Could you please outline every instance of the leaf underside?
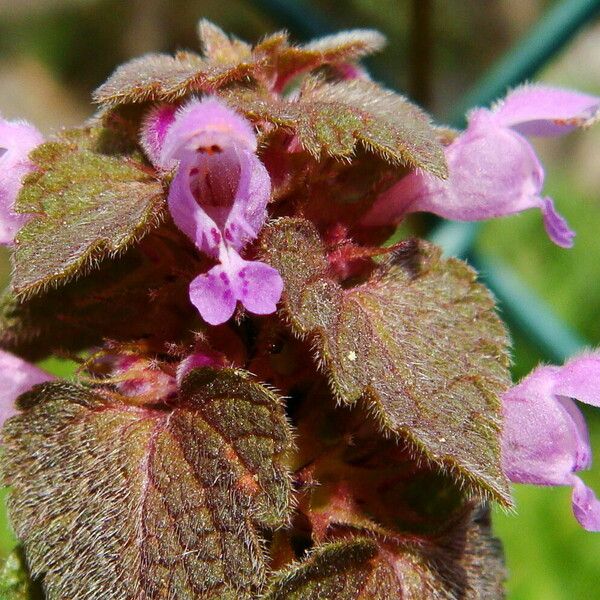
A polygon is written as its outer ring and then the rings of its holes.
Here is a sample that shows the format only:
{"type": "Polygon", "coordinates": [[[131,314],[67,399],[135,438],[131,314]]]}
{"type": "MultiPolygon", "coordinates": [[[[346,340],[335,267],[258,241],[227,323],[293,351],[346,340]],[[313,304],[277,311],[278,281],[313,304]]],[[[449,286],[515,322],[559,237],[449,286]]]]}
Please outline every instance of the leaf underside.
{"type": "Polygon", "coordinates": [[[13,290],[20,295],[33,295],[53,285],[58,285],[89,269],[102,258],[120,253],[159,223],[164,205],[164,193],[162,185],[144,165],[133,157],[104,152],[102,146],[104,131],[83,129],[68,132],[59,140],[45,143],[34,150],[30,157],[37,169],[26,178],[15,205],[16,212],[33,214],[31,220],[21,228],[16,238],[13,257],[14,273],[12,282],[13,290]]]}
{"type": "Polygon", "coordinates": [[[342,402],[352,404],[360,400],[379,422],[383,431],[407,441],[416,453],[445,469],[476,494],[493,497],[504,504],[510,504],[508,484],[501,470],[499,441],[501,416],[500,394],[510,385],[506,332],[495,312],[493,299],[484,287],[476,282],[476,275],[467,265],[456,259],[442,260],[439,249],[424,241],[410,241],[362,285],[345,289],[329,274],[325,250],[315,226],[303,219],[280,219],[265,230],[261,239],[262,256],[281,273],[284,283],[283,314],[297,336],[310,338],[316,353],[316,360],[327,376],[333,393],[342,402]]]}
{"type": "Polygon", "coordinates": [[[3,484],[14,486],[7,503],[14,527],[25,547],[32,574],[42,577],[49,599],[108,600],[146,599],[181,600],[197,597],[234,600],[253,597],[265,580],[265,556],[260,530],[284,525],[288,519],[290,482],[282,460],[290,445],[290,434],[279,398],[238,371],[202,369],[194,371],[183,381],[176,409],[138,408],[122,404],[116,398],[74,384],[56,383],[41,385],[20,400],[23,413],[7,422],[4,431],[3,484]]]}

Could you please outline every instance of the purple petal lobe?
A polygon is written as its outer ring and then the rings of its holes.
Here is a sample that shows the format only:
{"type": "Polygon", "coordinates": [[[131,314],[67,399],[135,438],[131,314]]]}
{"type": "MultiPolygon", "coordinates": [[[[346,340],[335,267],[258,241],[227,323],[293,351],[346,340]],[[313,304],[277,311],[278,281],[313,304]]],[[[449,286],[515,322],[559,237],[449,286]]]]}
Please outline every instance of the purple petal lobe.
{"type": "Polygon", "coordinates": [[[18,412],[15,406],[15,402],[18,397],[30,389],[34,385],[52,380],[52,376],[37,367],[10,353],[0,350],[0,426],[2,426],[5,420],[18,412]]]}
{"type": "Polygon", "coordinates": [[[579,478],[574,476],[573,480],[572,506],[574,514],[577,520],[583,528],[589,531],[596,532],[600,531],[600,504],[593,491],[582,482],[579,478]]]}
{"type": "Polygon", "coordinates": [[[573,239],[575,236],[575,232],[569,228],[566,220],[556,210],[552,199],[548,197],[540,198],[540,208],[542,212],[544,225],[547,233],[551,240],[557,245],[564,248],[571,248],[573,245],[573,239]]]}
{"type": "Polygon", "coordinates": [[[524,135],[541,136],[552,136],[563,135],[594,120],[600,109],[600,98],[569,90],[538,85],[527,85],[518,88],[509,93],[506,98],[497,105],[493,111],[495,121],[500,125],[512,128],[524,135]]]}
{"type": "Polygon", "coordinates": [[[580,401],[595,406],[600,407],[600,352],[588,353],[572,358],[561,368],[560,377],[556,383],[554,389],[554,393],[563,396],[571,398],[575,398],[580,401]]]}
{"type": "Polygon", "coordinates": [[[247,310],[252,313],[261,315],[274,313],[283,290],[283,281],[278,271],[265,263],[257,261],[243,261],[244,263],[239,271],[236,285],[238,297],[247,310]]]}
{"type": "Polygon", "coordinates": [[[0,118],[0,175],[0,245],[7,245],[12,243],[18,230],[28,219],[28,215],[18,214],[13,211],[14,203],[22,185],[22,179],[34,168],[28,158],[29,153],[37,146],[43,142],[43,138],[40,132],[34,127],[24,122],[8,121],[0,118]]]}
{"type": "Polygon", "coordinates": [[[198,309],[203,319],[212,325],[218,325],[227,321],[233,314],[237,301],[241,302],[248,311],[257,314],[269,314],[275,311],[283,289],[283,282],[279,274],[275,269],[264,263],[256,261],[244,261],[234,250],[230,250],[227,255],[221,255],[222,263],[212,268],[208,273],[199,276],[190,284],[190,298],[192,302],[198,309]]]}
{"type": "Polygon", "coordinates": [[[177,107],[173,105],[162,104],[154,107],[150,110],[144,119],[141,132],[141,143],[149,159],[155,167],[166,170],[171,168],[176,165],[172,160],[171,163],[161,161],[161,153],[168,130],[175,120],[175,114],[177,107]]]}
{"type": "Polygon", "coordinates": [[[203,319],[211,325],[218,325],[223,323],[230,319],[235,310],[237,300],[229,284],[229,281],[224,279],[221,275],[226,274],[223,265],[219,264],[211,269],[208,273],[202,274],[197,277],[191,282],[189,290],[190,298],[191,302],[198,310],[203,319]]]}

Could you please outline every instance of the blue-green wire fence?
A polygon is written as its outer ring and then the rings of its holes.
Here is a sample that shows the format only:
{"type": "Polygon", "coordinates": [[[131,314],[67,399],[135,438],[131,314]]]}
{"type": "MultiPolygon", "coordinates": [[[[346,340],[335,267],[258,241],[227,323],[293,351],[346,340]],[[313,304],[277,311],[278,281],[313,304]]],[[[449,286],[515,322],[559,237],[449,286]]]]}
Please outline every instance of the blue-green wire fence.
{"type": "MultiPolygon", "coordinates": [[[[589,344],[558,318],[551,308],[525,285],[511,268],[500,260],[483,255],[473,247],[480,228],[480,223],[444,222],[437,226],[429,238],[443,247],[446,254],[465,258],[476,268],[495,295],[504,314],[513,327],[534,343],[544,357],[554,362],[561,362],[589,344]]],[[[507,90],[530,79],[573,38],[575,34],[600,14],[600,0],[561,0],[555,4],[521,40],[503,56],[459,102],[447,121],[457,127],[464,127],[466,114],[471,107],[488,105],[505,94],[507,90]]],[[[331,33],[336,27],[312,5],[300,0],[253,0],[254,4],[269,14],[272,18],[299,38],[303,39],[331,33]]],[[[375,77],[385,83],[385,77],[375,72],[375,77]]]]}

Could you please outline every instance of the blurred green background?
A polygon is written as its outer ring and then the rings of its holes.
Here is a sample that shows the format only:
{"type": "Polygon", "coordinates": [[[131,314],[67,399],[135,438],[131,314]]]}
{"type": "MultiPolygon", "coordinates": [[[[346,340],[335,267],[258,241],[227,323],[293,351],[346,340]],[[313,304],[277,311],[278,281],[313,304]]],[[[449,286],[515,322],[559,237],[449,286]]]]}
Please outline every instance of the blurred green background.
{"type": "MultiPolygon", "coordinates": [[[[205,16],[238,36],[252,41],[285,25],[286,16],[266,9],[278,3],[270,0],[0,0],[0,112],[7,118],[27,118],[48,133],[59,127],[78,124],[93,112],[88,95],[120,62],[147,51],[197,48],[195,28],[198,17],[205,16]]],[[[322,31],[355,27],[374,27],[388,35],[389,46],[368,64],[374,76],[423,103],[441,123],[461,96],[498,57],[523,35],[554,2],[535,0],[405,0],[290,0],[287,5],[322,31]],[[430,6],[431,27],[412,37],[415,4],[430,6]]],[[[600,127],[562,139],[546,141],[539,149],[548,173],[546,190],[577,232],[575,249],[565,252],[549,243],[537,211],[485,224],[478,238],[477,249],[486,255],[504,258],[549,305],[592,346],[600,344],[600,173],[600,127]]],[[[592,600],[600,597],[600,535],[583,532],[570,513],[570,490],[516,487],[517,514],[494,514],[495,530],[504,542],[509,572],[508,588],[510,600],[592,600]]],[[[600,95],[600,21],[591,22],[544,70],[537,79],[600,95]]],[[[514,331],[514,374],[517,379],[544,358],[530,340],[514,331]]],[[[600,411],[586,410],[596,462],[600,466],[600,411]]],[[[0,559],[9,551],[14,542],[3,514],[0,510],[0,559]]],[[[600,467],[584,475],[584,479],[600,492],[600,467]]],[[[293,18],[287,25],[301,40],[309,34],[293,18]]],[[[9,268],[6,254],[0,255],[0,276],[5,284],[9,268]]],[[[45,366],[57,372],[63,367],[56,362],[45,366]]]]}

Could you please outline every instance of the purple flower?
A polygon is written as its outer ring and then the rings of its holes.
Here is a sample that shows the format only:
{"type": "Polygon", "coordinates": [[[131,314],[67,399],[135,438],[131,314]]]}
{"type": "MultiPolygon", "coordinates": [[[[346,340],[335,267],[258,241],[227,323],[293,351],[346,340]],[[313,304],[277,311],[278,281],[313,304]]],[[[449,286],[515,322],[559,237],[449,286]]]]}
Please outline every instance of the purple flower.
{"type": "Polygon", "coordinates": [[[175,118],[177,107],[169,104],[160,104],[152,108],[145,117],[142,133],[141,142],[144,149],[148,157],[153,164],[158,167],[164,169],[177,166],[174,164],[165,166],[161,164],[161,153],[166,135],[175,118]]]}
{"type": "Polygon", "coordinates": [[[14,355],[0,349],[0,428],[8,418],[14,415],[18,412],[15,406],[16,399],[22,394],[29,390],[33,386],[54,379],[51,375],[33,365],[14,355]]]}
{"type": "Polygon", "coordinates": [[[192,101],[174,114],[165,106],[154,110],[146,121],[142,136],[144,146],[156,166],[165,170],[177,165],[177,170],[171,185],[168,200],[169,209],[176,225],[190,238],[201,251],[219,262],[217,266],[193,280],[190,286],[190,299],[208,323],[215,325],[225,322],[232,316],[239,300],[248,311],[257,314],[274,313],[284,286],[278,271],[264,263],[244,260],[239,253],[247,242],[256,238],[266,219],[271,187],[268,172],[256,155],[256,136],[250,123],[215,98],[192,101]]]}
{"type": "Polygon", "coordinates": [[[27,215],[18,214],[13,211],[14,203],[22,184],[22,178],[34,168],[28,158],[29,153],[44,140],[41,133],[34,127],[23,121],[8,121],[0,118],[0,245],[8,245],[12,243],[18,230],[28,219],[27,215]]]}
{"type": "Polygon", "coordinates": [[[544,366],[538,368],[507,392],[503,398],[504,427],[502,441],[502,454],[503,470],[512,482],[551,486],[568,485],[573,487],[572,501],[574,516],[584,528],[591,531],[600,531],[600,504],[592,491],[573,473],[589,468],[591,464],[591,452],[588,434],[584,418],[572,398],[596,406],[600,406],[600,351],[573,358],[562,367],[544,366]]]}
{"type": "Polygon", "coordinates": [[[550,198],[542,196],[544,172],[534,150],[523,135],[550,136],[561,135],[591,122],[600,109],[600,98],[569,91],[541,86],[525,86],[512,91],[505,99],[490,110],[477,108],[468,115],[468,128],[445,149],[449,170],[449,178],[442,180],[425,173],[414,172],[405,177],[378,198],[364,221],[364,225],[384,225],[398,222],[408,213],[426,211],[450,219],[462,221],[475,221],[517,213],[530,208],[541,209],[547,234],[558,246],[571,247],[574,234],[565,221],[556,211],[550,198]]]}

